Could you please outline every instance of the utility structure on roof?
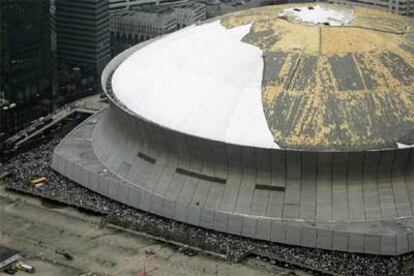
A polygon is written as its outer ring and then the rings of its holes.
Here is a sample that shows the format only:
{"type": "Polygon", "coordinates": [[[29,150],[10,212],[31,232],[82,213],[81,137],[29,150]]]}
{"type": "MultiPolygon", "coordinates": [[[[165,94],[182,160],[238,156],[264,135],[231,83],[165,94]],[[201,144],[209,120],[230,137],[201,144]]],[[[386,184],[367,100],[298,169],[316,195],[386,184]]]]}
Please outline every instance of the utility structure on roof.
{"type": "Polygon", "coordinates": [[[110,108],[92,117],[69,134],[54,150],[52,167],[63,175],[92,190],[133,207],[171,219],[236,235],[286,244],[333,250],[389,255],[400,255],[414,250],[414,58],[413,21],[380,10],[316,4],[299,4],[262,7],[229,14],[132,47],[113,59],[102,73],[102,85],[110,101],[110,108]]]}

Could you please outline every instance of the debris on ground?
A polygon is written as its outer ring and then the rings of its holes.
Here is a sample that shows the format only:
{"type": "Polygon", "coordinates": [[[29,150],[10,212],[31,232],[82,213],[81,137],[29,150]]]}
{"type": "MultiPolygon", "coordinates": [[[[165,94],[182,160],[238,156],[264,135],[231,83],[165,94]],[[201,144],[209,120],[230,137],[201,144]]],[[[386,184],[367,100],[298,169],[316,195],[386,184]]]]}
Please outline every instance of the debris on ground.
{"type": "MultiPolygon", "coordinates": [[[[247,256],[250,252],[254,251],[256,256],[277,264],[287,260],[284,264],[290,266],[294,264],[316,271],[324,271],[328,274],[367,275],[410,275],[405,267],[409,264],[414,262],[413,254],[392,257],[358,254],[292,246],[255,240],[205,229],[150,214],[119,203],[89,190],[60,175],[49,167],[53,150],[61,139],[57,137],[49,142],[43,144],[29,151],[19,154],[4,165],[6,171],[10,173],[4,180],[8,189],[25,192],[41,197],[46,198],[104,215],[103,224],[108,223],[157,236],[207,250],[213,251],[222,254],[227,254],[228,262],[236,262],[247,256]],[[49,184],[36,187],[27,184],[32,180],[33,176],[44,176],[49,184]]],[[[190,255],[195,253],[183,248],[183,253],[190,255]]]]}

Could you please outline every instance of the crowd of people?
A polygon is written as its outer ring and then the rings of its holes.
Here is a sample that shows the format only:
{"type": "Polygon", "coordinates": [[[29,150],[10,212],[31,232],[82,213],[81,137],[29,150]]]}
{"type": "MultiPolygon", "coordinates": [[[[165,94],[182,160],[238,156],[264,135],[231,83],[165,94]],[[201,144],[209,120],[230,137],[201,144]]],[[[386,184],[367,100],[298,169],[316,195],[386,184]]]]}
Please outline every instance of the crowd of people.
{"type": "Polygon", "coordinates": [[[31,150],[20,154],[5,164],[5,169],[11,173],[6,180],[7,187],[11,189],[30,193],[84,209],[90,210],[104,215],[108,221],[119,225],[188,244],[227,255],[229,259],[236,260],[247,253],[254,251],[263,260],[276,263],[271,256],[307,266],[317,270],[335,274],[358,275],[410,275],[411,271],[407,268],[414,262],[412,254],[398,257],[389,257],[347,253],[283,245],[249,239],[205,229],[163,218],[123,205],[91,191],[73,182],[54,171],[50,167],[53,150],[61,139],[57,137],[31,150]],[[37,185],[32,185],[31,180],[44,176],[46,181],[37,185]]]}

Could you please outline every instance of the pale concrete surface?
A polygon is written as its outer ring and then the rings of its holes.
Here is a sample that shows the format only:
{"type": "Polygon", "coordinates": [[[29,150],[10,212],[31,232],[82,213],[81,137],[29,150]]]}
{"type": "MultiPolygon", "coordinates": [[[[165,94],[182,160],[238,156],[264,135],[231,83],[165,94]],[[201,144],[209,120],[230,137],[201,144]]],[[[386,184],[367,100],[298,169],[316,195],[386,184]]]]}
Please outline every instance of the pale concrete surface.
{"type": "MultiPolygon", "coordinates": [[[[88,272],[99,272],[105,275],[134,275],[145,266],[149,270],[153,270],[152,275],[286,275],[289,270],[279,269],[274,266],[266,268],[250,261],[245,264],[227,264],[226,262],[202,255],[189,257],[170,247],[149,239],[142,238],[132,233],[111,229],[100,224],[101,220],[98,216],[82,214],[72,208],[57,206],[52,206],[34,198],[22,196],[5,192],[0,186],[0,244],[22,251],[27,255],[26,261],[35,267],[38,275],[81,275],[88,272]],[[56,252],[65,252],[73,256],[73,260],[69,260],[61,254],[56,252]]],[[[16,275],[25,275],[22,272],[16,275]]]]}

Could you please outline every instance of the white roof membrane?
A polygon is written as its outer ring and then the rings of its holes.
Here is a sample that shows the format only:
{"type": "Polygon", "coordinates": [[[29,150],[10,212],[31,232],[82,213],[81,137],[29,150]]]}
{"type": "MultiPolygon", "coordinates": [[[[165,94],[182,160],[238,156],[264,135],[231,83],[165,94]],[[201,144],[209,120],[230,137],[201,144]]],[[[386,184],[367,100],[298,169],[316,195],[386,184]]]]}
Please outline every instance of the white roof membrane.
{"type": "Polygon", "coordinates": [[[262,50],[254,46],[241,41],[244,36],[250,32],[251,24],[230,29],[222,26],[219,21],[197,26],[191,26],[155,41],[134,53],[117,68],[112,79],[113,90],[117,98],[129,109],[139,115],[162,126],[192,135],[233,144],[266,148],[278,148],[268,127],[263,109],[261,91],[263,68],[262,50]]]}
{"type": "Polygon", "coordinates": [[[402,149],[414,147],[414,143],[413,145],[410,145],[402,143],[397,142],[397,144],[398,148],[402,149]]]}
{"type": "Polygon", "coordinates": [[[328,24],[332,26],[338,26],[347,25],[353,20],[354,16],[352,11],[340,10],[329,8],[322,7],[318,5],[312,6],[305,6],[301,7],[289,8],[282,10],[279,14],[279,16],[287,16],[292,17],[294,21],[306,23],[311,25],[320,24],[328,24]]]}

